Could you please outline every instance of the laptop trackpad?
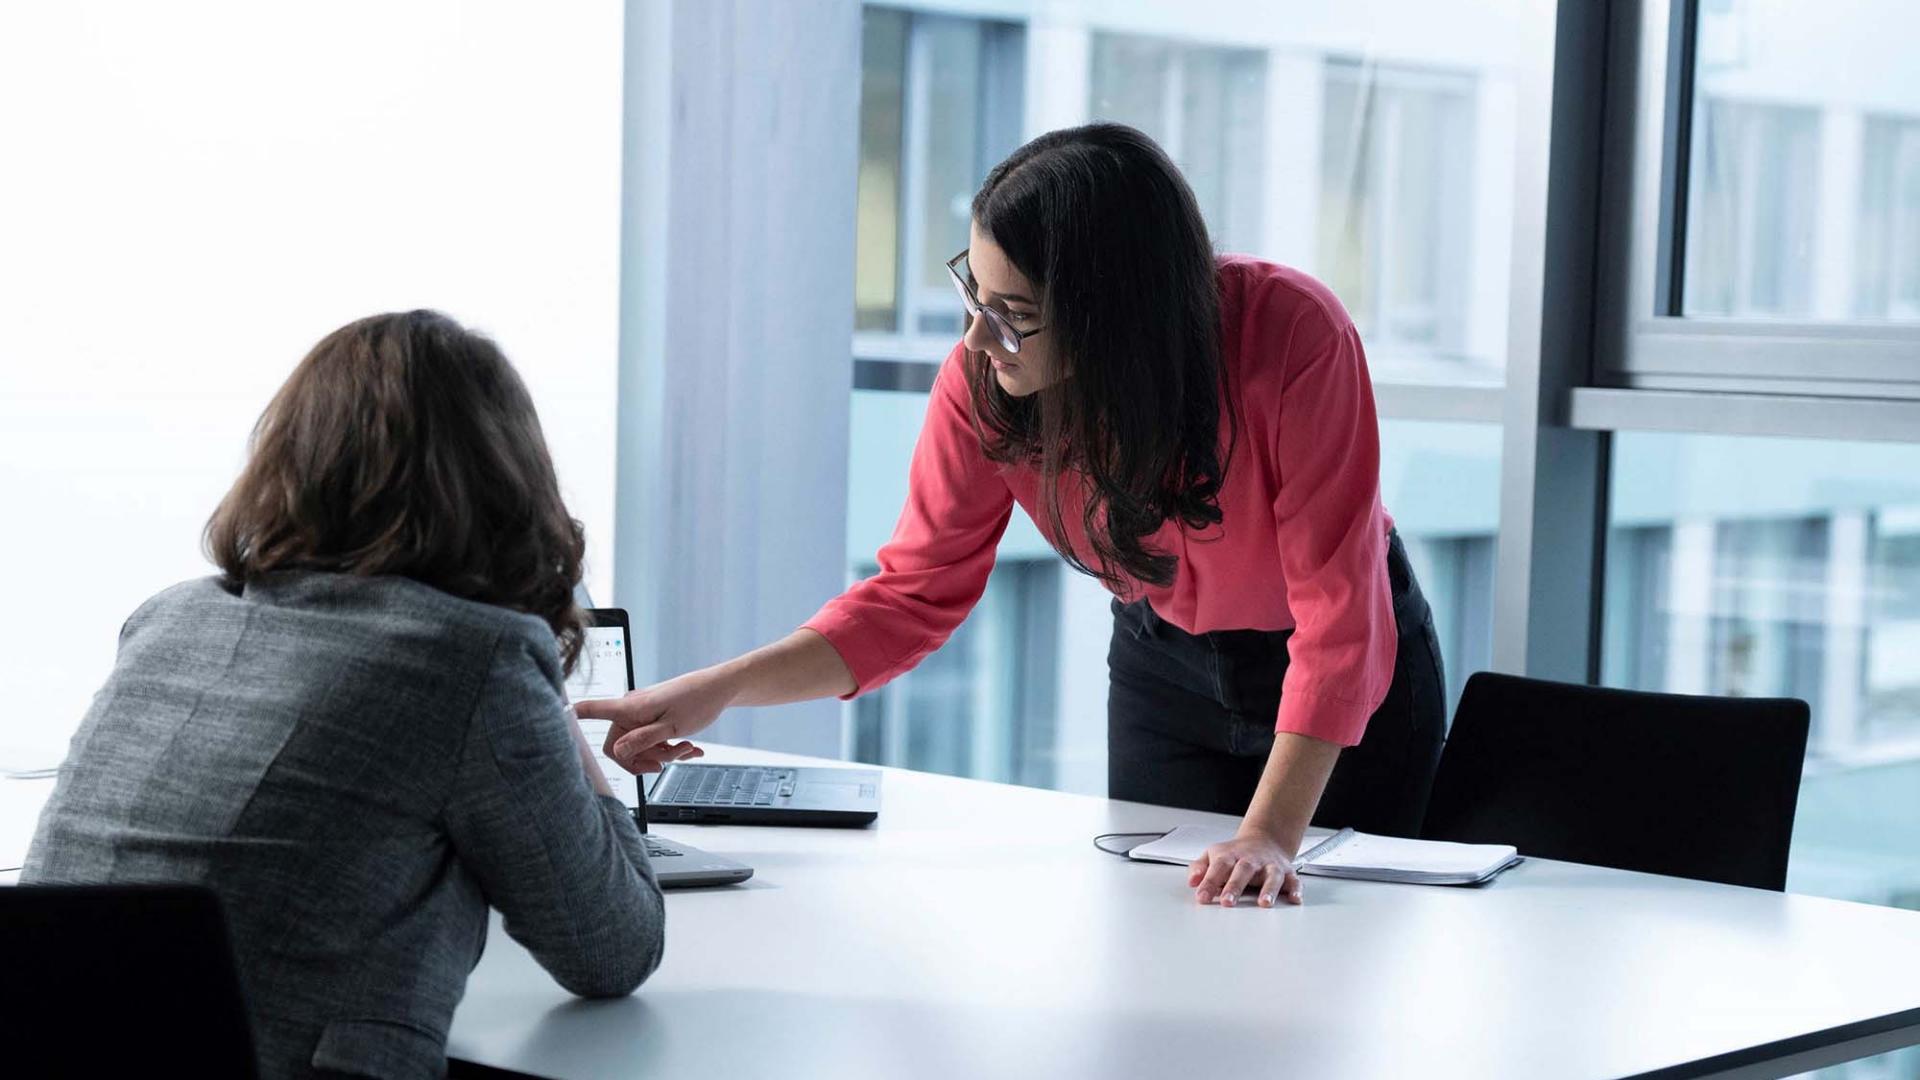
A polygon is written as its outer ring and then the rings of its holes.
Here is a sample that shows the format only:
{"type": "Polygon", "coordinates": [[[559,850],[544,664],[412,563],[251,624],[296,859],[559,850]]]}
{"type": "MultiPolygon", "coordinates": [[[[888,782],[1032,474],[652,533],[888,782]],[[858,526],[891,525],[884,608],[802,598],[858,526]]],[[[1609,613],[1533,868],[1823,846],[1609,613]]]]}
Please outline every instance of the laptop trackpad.
{"type": "Polygon", "coordinates": [[[793,801],[811,804],[842,805],[856,805],[860,800],[861,785],[857,783],[841,783],[813,780],[804,780],[796,784],[793,801]]]}

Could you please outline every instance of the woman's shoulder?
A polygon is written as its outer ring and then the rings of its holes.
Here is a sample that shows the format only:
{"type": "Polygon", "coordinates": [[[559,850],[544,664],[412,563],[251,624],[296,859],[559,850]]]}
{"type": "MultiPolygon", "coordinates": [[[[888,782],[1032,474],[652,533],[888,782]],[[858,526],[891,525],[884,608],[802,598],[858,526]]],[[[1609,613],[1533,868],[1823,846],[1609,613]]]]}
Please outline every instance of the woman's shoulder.
{"type": "Polygon", "coordinates": [[[377,592],[389,611],[398,611],[428,626],[449,642],[458,642],[477,653],[485,651],[484,665],[494,676],[529,684],[549,684],[558,689],[563,681],[557,638],[548,623],[538,616],[498,605],[460,597],[413,579],[389,576],[358,579],[377,592]]]}
{"type": "Polygon", "coordinates": [[[1235,377],[1241,381],[1241,393],[1261,398],[1282,393],[1293,380],[1323,358],[1352,356],[1352,375],[1364,378],[1364,360],[1358,346],[1358,332],[1346,310],[1328,286],[1303,270],[1238,254],[1219,259],[1224,357],[1235,377]]]}
{"type": "Polygon", "coordinates": [[[457,596],[413,579],[396,576],[368,576],[312,571],[279,571],[242,584],[217,575],[183,582],[160,592],[141,605],[127,621],[122,634],[180,622],[202,625],[225,618],[246,619],[287,632],[328,629],[321,637],[334,638],[348,625],[358,625],[365,631],[348,635],[357,640],[400,638],[413,642],[424,637],[438,640],[440,649],[493,649],[503,642],[512,642],[535,656],[557,653],[552,631],[543,620],[528,613],[457,596]],[[280,617],[262,620],[258,616],[269,612],[280,617]]]}
{"type": "Polygon", "coordinates": [[[1341,333],[1352,327],[1352,318],[1330,287],[1304,270],[1247,255],[1231,254],[1220,256],[1216,261],[1223,316],[1230,324],[1257,323],[1292,326],[1325,333],[1341,333]]]}
{"type": "Polygon", "coordinates": [[[282,607],[349,612],[361,609],[401,609],[452,622],[504,627],[523,622],[541,623],[536,617],[504,607],[458,596],[413,578],[394,575],[362,575],[314,571],[278,571],[248,582],[240,594],[247,599],[282,607]]]}
{"type": "Polygon", "coordinates": [[[156,623],[166,623],[180,618],[197,619],[208,617],[211,609],[233,604],[239,591],[223,577],[216,575],[179,582],[166,588],[143,601],[126,617],[121,630],[122,637],[156,623]]]}

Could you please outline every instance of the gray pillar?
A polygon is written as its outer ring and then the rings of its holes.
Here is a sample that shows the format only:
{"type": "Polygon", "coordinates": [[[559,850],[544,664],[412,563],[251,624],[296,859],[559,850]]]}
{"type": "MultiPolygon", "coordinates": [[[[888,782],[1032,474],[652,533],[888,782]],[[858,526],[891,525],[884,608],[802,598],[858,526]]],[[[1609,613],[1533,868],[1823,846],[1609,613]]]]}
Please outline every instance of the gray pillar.
{"type": "MultiPolygon", "coordinates": [[[[1516,304],[1512,316],[1504,427],[1500,530],[1496,557],[1494,669],[1573,683],[1595,680],[1606,511],[1607,443],[1604,433],[1572,429],[1567,420],[1570,391],[1588,382],[1592,365],[1596,244],[1606,51],[1593,45],[1608,33],[1610,5],[1576,3],[1558,6],[1553,42],[1533,41],[1522,52],[1528,64],[1552,65],[1550,102],[1524,95],[1519,105],[1522,130],[1540,122],[1540,111],[1551,110],[1549,144],[1522,138],[1517,163],[1514,260],[1515,296],[1538,295],[1539,304],[1516,304]],[[1547,169],[1544,206],[1527,171],[1547,169]],[[1521,353],[1537,348],[1537,364],[1521,353]]],[[[1522,84],[1539,85],[1537,73],[1522,84]]]]}
{"type": "MultiPolygon", "coordinates": [[[[785,635],[844,586],[860,35],[859,0],[631,0],[627,2],[618,466],[616,481],[615,598],[632,612],[637,677],[644,683],[716,662],[785,635]]],[[[708,733],[714,740],[837,756],[842,746],[840,703],[830,701],[731,713],[708,733]]]]}

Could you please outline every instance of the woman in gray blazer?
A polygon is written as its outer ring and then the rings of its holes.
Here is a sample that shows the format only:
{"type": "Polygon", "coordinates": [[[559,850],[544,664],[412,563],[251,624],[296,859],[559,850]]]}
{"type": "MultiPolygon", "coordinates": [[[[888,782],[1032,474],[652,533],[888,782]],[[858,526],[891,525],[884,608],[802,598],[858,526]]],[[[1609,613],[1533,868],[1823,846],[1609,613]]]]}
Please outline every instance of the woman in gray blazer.
{"type": "Polygon", "coordinates": [[[581,575],[582,531],[565,509],[529,394],[495,344],[434,312],[364,318],[327,336],[301,363],[257,423],[249,463],[210,521],[205,541],[221,575],[176,586],[147,601],[123,626],[115,668],[77,733],[21,874],[24,883],[194,882],[212,887],[227,907],[264,1075],[436,1076],[444,1073],[447,1026],[487,935],[489,904],[503,912],[506,928],[571,992],[592,997],[630,994],[659,964],[663,937],[663,902],[630,811],[612,796],[564,700],[561,681],[580,651],[583,616],[571,598],[581,575]]]}

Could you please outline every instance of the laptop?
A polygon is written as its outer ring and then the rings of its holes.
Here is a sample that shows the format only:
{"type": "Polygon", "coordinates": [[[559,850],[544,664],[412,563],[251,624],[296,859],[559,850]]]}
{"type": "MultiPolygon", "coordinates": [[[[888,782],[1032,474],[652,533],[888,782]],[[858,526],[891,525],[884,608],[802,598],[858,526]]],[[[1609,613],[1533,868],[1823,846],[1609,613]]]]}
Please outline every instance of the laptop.
{"type": "MultiPolygon", "coordinates": [[[[632,811],[658,882],[662,889],[736,884],[752,877],[754,870],[743,863],[648,834],[645,797],[640,779],[606,757],[602,749],[611,722],[602,720],[580,720],[580,725],[615,796],[632,811]]],[[[590,609],[585,639],[578,662],[565,683],[569,702],[595,698],[619,697],[634,688],[627,614],[624,609],[590,609]]]]}
{"type": "Polygon", "coordinates": [[[653,784],[645,808],[650,821],[669,822],[858,827],[874,822],[878,814],[881,775],[877,770],[806,767],[675,763],[668,764],[653,784]]]}

